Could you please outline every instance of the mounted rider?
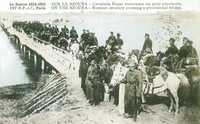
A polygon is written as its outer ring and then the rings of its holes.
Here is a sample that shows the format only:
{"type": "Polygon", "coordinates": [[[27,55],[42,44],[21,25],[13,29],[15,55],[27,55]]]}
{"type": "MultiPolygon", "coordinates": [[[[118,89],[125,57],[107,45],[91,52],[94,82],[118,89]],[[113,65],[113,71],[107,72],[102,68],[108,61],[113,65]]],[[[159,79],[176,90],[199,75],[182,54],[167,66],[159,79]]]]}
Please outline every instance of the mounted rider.
{"type": "Polygon", "coordinates": [[[120,50],[123,44],[123,41],[120,36],[121,36],[118,32],[117,34],[117,38],[116,39],[113,43],[111,49],[113,52],[120,50]]]}
{"type": "Polygon", "coordinates": [[[173,72],[177,71],[176,70],[176,66],[175,68],[176,64],[176,63],[178,59],[178,53],[179,51],[175,44],[175,39],[174,38],[170,38],[169,41],[170,46],[168,47],[165,53],[166,61],[165,63],[167,66],[168,71],[173,72]]]}
{"type": "Polygon", "coordinates": [[[195,81],[194,80],[192,77],[193,77],[199,73],[198,67],[199,61],[198,55],[196,49],[192,46],[193,42],[187,38],[185,37],[184,36],[183,41],[184,45],[180,48],[179,54],[181,65],[181,67],[185,70],[185,74],[186,74],[191,84],[195,81]]]}
{"type": "Polygon", "coordinates": [[[180,57],[183,61],[184,65],[198,65],[199,60],[198,59],[198,55],[196,49],[192,46],[193,42],[187,38],[185,36],[183,39],[183,45],[180,49],[179,54],[180,57]]]}
{"type": "Polygon", "coordinates": [[[144,44],[142,50],[140,54],[139,60],[143,57],[146,52],[148,52],[153,53],[152,48],[152,40],[150,39],[150,35],[146,33],[145,34],[145,39],[144,44]]]}

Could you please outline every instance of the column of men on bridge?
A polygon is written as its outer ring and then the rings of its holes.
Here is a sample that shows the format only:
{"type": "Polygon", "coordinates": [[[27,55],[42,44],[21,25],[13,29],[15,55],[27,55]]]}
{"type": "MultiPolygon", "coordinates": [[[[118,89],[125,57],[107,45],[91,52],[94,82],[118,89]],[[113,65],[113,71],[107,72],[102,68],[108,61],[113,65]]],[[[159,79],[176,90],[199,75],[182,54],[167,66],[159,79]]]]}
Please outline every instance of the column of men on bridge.
{"type": "MultiPolygon", "coordinates": [[[[78,41],[78,34],[74,26],[69,30],[68,27],[65,26],[60,29],[56,26],[58,25],[52,25],[48,23],[41,23],[36,21],[34,22],[18,21],[14,21],[12,26],[17,30],[20,31],[22,31],[29,35],[33,35],[38,38],[45,41],[49,42],[58,47],[63,48],[67,50],[73,43],[77,43],[78,41]]],[[[95,42],[96,45],[97,43],[97,39],[95,35],[95,33],[91,32],[88,29],[87,31],[85,30],[84,32],[89,41],[95,42]]]]}
{"type": "MultiPolygon", "coordinates": [[[[98,105],[100,102],[105,100],[106,94],[109,94],[109,100],[111,100],[111,95],[115,96],[114,97],[114,104],[118,105],[120,101],[119,95],[119,83],[126,83],[125,92],[125,100],[123,101],[125,105],[123,109],[125,109],[125,112],[132,116],[137,114],[141,107],[140,106],[142,102],[141,99],[143,78],[141,73],[142,73],[138,65],[140,61],[150,54],[153,54],[152,47],[152,42],[148,33],[145,34],[145,40],[142,51],[134,50],[129,54],[128,58],[124,57],[121,48],[123,44],[123,40],[121,38],[119,33],[115,36],[113,32],[110,33],[110,35],[106,41],[106,46],[99,46],[98,41],[94,33],[84,29],[82,34],[80,37],[80,42],[78,42],[78,34],[74,27],[70,30],[65,26],[60,31],[56,26],[52,26],[48,24],[44,24],[37,22],[32,23],[28,22],[15,22],[12,26],[18,30],[24,29],[22,30],[28,34],[34,33],[38,37],[46,41],[51,41],[51,43],[60,47],[68,48],[69,44],[77,43],[79,44],[79,56],[81,61],[79,71],[79,75],[81,79],[81,86],[88,100],[91,105],[98,105]],[[123,79],[114,85],[110,83],[119,64],[128,68],[127,72],[123,79]],[[67,40],[61,42],[63,38],[67,40]],[[69,38],[71,40],[68,44],[69,38]],[[61,40],[58,42],[59,38],[61,40]]],[[[192,41],[185,37],[183,39],[183,45],[180,50],[176,47],[174,38],[170,38],[169,41],[170,46],[168,48],[165,53],[159,52],[157,53],[156,60],[158,59],[160,65],[161,57],[164,62],[168,71],[175,72],[181,68],[185,65],[198,64],[198,57],[196,49],[192,45],[192,41]],[[178,62],[181,61],[181,64],[173,64],[178,62]]],[[[149,67],[154,67],[154,59],[145,63],[149,67]]]]}

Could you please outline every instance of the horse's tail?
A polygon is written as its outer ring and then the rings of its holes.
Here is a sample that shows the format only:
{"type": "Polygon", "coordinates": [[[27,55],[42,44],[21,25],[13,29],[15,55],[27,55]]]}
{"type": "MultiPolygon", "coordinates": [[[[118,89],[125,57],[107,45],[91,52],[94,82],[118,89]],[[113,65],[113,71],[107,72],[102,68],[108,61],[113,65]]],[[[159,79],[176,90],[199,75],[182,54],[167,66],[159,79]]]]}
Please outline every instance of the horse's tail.
{"type": "Polygon", "coordinates": [[[180,74],[176,74],[177,76],[180,80],[181,85],[185,87],[189,87],[190,85],[188,78],[183,74],[179,73],[180,74]]]}

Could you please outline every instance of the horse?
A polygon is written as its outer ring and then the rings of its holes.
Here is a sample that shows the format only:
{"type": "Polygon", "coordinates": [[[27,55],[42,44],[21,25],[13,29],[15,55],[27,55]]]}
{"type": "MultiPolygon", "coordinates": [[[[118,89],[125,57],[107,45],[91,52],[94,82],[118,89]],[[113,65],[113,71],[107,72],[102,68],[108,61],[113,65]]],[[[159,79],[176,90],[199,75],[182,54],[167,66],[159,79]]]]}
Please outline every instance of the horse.
{"type": "MultiPolygon", "coordinates": [[[[175,73],[167,71],[168,70],[163,67],[160,67],[160,74],[156,76],[153,80],[153,86],[154,84],[153,89],[154,87],[153,91],[154,90],[156,89],[154,88],[160,85],[164,86],[163,89],[163,91],[167,90],[167,95],[170,99],[170,103],[169,112],[173,112],[172,111],[174,108],[175,110],[175,114],[178,114],[179,110],[179,102],[178,91],[181,86],[188,87],[190,86],[188,78],[183,74],[181,73],[175,73]],[[175,108],[174,107],[175,105],[175,108]]],[[[151,93],[156,94],[154,91],[151,93]]]]}
{"type": "MultiPolygon", "coordinates": [[[[181,86],[189,87],[190,85],[188,78],[182,73],[175,73],[167,71],[166,66],[165,68],[162,64],[158,64],[157,66],[160,72],[159,75],[157,71],[154,72],[156,73],[149,76],[151,77],[150,79],[147,73],[146,65],[143,63],[148,63],[144,61],[140,61],[140,68],[146,73],[143,73],[144,80],[147,82],[143,83],[143,92],[145,95],[145,91],[148,86],[151,85],[151,94],[155,94],[159,96],[158,92],[160,93],[163,92],[167,91],[167,95],[170,99],[170,103],[169,112],[172,112],[173,107],[175,110],[175,114],[178,114],[179,110],[179,102],[178,91],[181,86]],[[157,87],[161,89],[158,91],[155,91],[157,87]],[[175,105],[175,109],[174,107],[175,105]]],[[[157,57],[151,57],[154,55],[150,55],[149,57],[148,55],[146,59],[145,57],[141,60],[148,60],[148,57],[156,59],[155,58],[157,57]]],[[[154,63],[149,65],[152,67],[154,63]]],[[[154,73],[151,69],[150,71],[152,73],[154,73]]],[[[149,91],[149,90],[150,89],[146,90],[149,91]]],[[[162,63],[161,61],[160,63],[162,63]]]]}

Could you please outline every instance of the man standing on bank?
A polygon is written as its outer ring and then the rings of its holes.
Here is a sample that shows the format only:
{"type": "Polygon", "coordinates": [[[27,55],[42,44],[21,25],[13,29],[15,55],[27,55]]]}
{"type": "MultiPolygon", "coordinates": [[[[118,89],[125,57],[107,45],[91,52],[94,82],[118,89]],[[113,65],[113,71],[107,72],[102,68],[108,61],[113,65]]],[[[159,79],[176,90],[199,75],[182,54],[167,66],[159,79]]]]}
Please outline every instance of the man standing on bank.
{"type": "Polygon", "coordinates": [[[133,63],[131,63],[127,66],[129,67],[128,73],[127,71],[125,78],[121,82],[126,84],[125,89],[125,112],[128,113],[128,116],[133,117],[136,122],[137,117],[137,113],[138,115],[140,108],[141,110],[141,103],[142,87],[142,72],[137,68],[137,64],[133,63]]]}

